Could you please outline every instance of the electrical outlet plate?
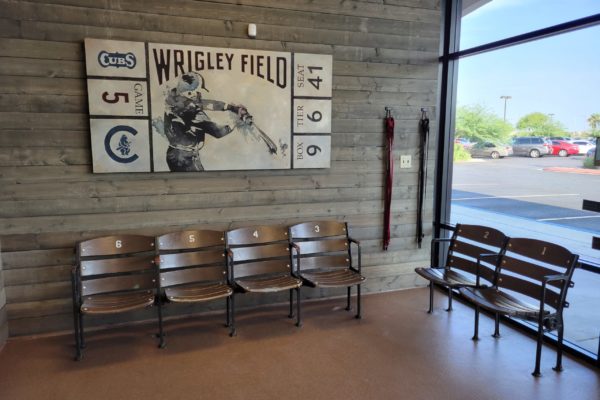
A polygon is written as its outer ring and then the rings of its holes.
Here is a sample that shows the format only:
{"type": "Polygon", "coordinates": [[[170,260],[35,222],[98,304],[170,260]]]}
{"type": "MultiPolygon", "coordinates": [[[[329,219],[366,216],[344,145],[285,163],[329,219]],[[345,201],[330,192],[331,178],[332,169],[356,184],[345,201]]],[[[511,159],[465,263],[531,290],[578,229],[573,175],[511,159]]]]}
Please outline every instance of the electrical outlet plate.
{"type": "Polygon", "coordinates": [[[400,162],[400,168],[411,168],[412,163],[410,155],[401,155],[400,162]]]}

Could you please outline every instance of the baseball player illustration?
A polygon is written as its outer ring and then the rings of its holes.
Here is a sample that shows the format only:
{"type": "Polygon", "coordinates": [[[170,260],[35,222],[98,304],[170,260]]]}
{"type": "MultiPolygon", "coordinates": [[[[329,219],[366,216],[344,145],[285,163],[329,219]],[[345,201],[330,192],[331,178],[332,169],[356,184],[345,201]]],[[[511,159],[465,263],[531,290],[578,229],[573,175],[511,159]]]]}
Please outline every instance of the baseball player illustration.
{"type": "Polygon", "coordinates": [[[272,155],[277,153],[277,147],[267,134],[254,124],[252,117],[243,105],[228,104],[221,101],[203,98],[201,91],[209,93],[204,78],[198,72],[189,72],[181,76],[176,86],[169,90],[165,100],[164,128],[163,132],[169,143],[166,155],[166,160],[170,171],[177,172],[204,171],[200,156],[200,152],[204,145],[207,134],[219,139],[228,135],[238,128],[245,134],[250,131],[264,141],[272,155]],[[207,111],[232,113],[234,124],[217,124],[207,115],[207,111]]]}

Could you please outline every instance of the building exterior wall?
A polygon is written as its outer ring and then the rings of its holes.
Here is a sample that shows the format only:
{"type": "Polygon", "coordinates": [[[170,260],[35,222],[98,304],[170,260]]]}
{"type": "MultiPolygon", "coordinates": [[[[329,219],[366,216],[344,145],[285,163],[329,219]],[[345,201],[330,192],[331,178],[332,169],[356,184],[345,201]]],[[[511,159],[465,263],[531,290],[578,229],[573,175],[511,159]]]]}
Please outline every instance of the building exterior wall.
{"type": "MultiPolygon", "coordinates": [[[[238,0],[196,1],[129,0],[113,1],[82,0],[0,1],[0,181],[0,234],[4,272],[6,307],[0,302],[0,323],[6,310],[11,336],[72,329],[70,272],[76,241],[109,234],[132,233],[155,235],[187,228],[227,229],[256,224],[289,224],[307,220],[334,219],[349,221],[352,235],[363,243],[364,292],[395,290],[417,285],[413,268],[429,263],[428,236],[422,249],[416,249],[415,234],[417,183],[418,122],[421,107],[427,107],[435,133],[440,25],[439,0],[370,0],[358,1],[238,0]],[[223,47],[333,54],[332,162],[331,169],[152,174],[92,174],[83,43],[85,37],[223,47]],[[383,120],[385,106],[391,107],[396,121],[394,152],[396,158],[391,219],[391,243],[387,251],[382,251],[385,139],[383,120]],[[412,169],[399,169],[400,154],[413,155],[412,169]],[[257,39],[249,39],[246,34],[248,22],[258,24],[257,39]]],[[[433,164],[431,159],[424,222],[427,237],[431,232],[433,164]]],[[[241,296],[241,305],[282,301],[284,297],[257,298],[241,296]]],[[[342,292],[304,290],[306,297],[331,296],[342,292]]],[[[94,325],[120,321],[123,317],[95,318],[94,325]]],[[[207,308],[183,307],[169,313],[199,312],[207,308]]],[[[138,319],[152,318],[153,310],[135,314],[138,319]]]]}

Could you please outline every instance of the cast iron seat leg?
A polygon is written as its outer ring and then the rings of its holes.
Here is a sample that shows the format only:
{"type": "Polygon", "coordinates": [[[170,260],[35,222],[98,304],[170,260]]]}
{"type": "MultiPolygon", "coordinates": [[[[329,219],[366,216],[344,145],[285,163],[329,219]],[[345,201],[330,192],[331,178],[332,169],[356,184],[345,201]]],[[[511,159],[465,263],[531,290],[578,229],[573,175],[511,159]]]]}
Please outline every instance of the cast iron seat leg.
{"type": "Polygon", "coordinates": [[[536,355],[535,368],[531,375],[537,377],[541,376],[540,368],[543,337],[543,317],[540,315],[538,322],[538,331],[537,338],[536,355]]]}
{"type": "Polygon", "coordinates": [[[79,314],[76,310],[74,313],[74,324],[75,340],[76,350],[75,361],[80,361],[82,357],[81,350],[80,342],[79,323],[79,317],[78,319],[79,314]]]}
{"type": "Polygon", "coordinates": [[[429,310],[426,312],[430,314],[433,312],[434,291],[434,286],[432,281],[430,281],[429,286],[430,290],[429,301],[429,310]]]}
{"type": "Polygon", "coordinates": [[[472,338],[473,341],[477,341],[479,340],[478,336],[479,320],[479,315],[480,311],[479,306],[475,306],[475,319],[474,330],[474,334],[472,338]]]}
{"type": "Polygon", "coordinates": [[[230,300],[231,296],[227,296],[226,301],[226,320],[225,327],[229,327],[230,325],[230,300]]]}
{"type": "Polygon", "coordinates": [[[362,318],[361,311],[361,286],[359,283],[357,286],[357,313],[355,317],[356,319],[360,319],[362,318]]]}
{"type": "Polygon", "coordinates": [[[450,287],[448,287],[448,307],[446,310],[447,312],[451,312],[452,310],[452,301],[453,297],[452,288],[450,287]]]}
{"type": "Polygon", "coordinates": [[[231,308],[230,327],[230,331],[229,336],[231,337],[236,336],[237,332],[236,333],[235,322],[235,294],[234,292],[231,296],[231,301],[230,299],[231,304],[231,308]]]}
{"type": "Polygon", "coordinates": [[[288,318],[290,318],[290,319],[294,317],[293,306],[293,297],[294,289],[290,289],[289,292],[289,311],[288,318]]]}
{"type": "Polygon", "coordinates": [[[562,363],[562,349],[563,341],[564,327],[562,317],[559,319],[558,332],[558,337],[557,358],[555,367],[553,367],[553,370],[557,372],[561,372],[563,370],[562,363]]]}
{"type": "Polygon", "coordinates": [[[500,338],[499,326],[500,322],[500,317],[498,313],[496,313],[495,316],[495,330],[493,335],[491,335],[495,338],[500,338]]]}
{"type": "Polygon", "coordinates": [[[79,345],[81,349],[87,348],[84,340],[83,315],[84,316],[81,312],[79,315],[79,345]]]}
{"type": "Polygon", "coordinates": [[[352,310],[351,309],[351,286],[348,286],[347,289],[347,305],[345,309],[348,311],[352,310]]]}
{"type": "Polygon", "coordinates": [[[157,297],[157,312],[158,316],[159,332],[158,336],[159,338],[159,343],[158,347],[162,349],[166,346],[166,343],[164,337],[163,325],[162,316],[162,299],[160,294],[158,294],[157,297]]]}
{"type": "Polygon", "coordinates": [[[296,327],[300,327],[302,326],[301,313],[301,296],[300,287],[299,287],[295,289],[296,291],[296,297],[297,315],[296,327]]]}

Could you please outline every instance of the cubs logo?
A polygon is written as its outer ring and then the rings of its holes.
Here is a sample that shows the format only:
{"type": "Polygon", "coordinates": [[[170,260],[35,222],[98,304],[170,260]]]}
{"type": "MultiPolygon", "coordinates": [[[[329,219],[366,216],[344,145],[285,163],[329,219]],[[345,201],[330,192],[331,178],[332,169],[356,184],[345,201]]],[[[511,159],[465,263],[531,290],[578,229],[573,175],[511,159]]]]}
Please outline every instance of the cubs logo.
{"type": "Polygon", "coordinates": [[[106,152],[111,159],[119,163],[126,164],[136,161],[139,157],[137,154],[130,155],[133,143],[126,133],[128,133],[134,136],[138,133],[134,128],[124,125],[118,125],[108,131],[105,137],[104,143],[106,152]],[[121,132],[122,134],[116,145],[114,151],[111,141],[113,136],[121,132]]]}
{"type": "Polygon", "coordinates": [[[118,68],[125,67],[129,69],[133,69],[136,65],[136,58],[134,54],[130,52],[128,53],[122,53],[116,52],[112,53],[105,51],[101,51],[98,55],[98,62],[103,68],[114,67],[118,68]]]}

